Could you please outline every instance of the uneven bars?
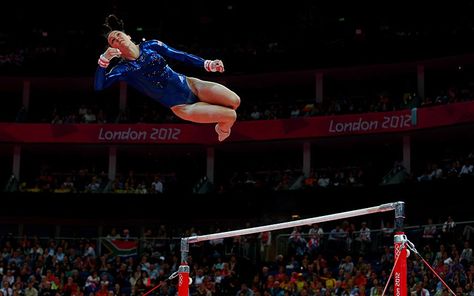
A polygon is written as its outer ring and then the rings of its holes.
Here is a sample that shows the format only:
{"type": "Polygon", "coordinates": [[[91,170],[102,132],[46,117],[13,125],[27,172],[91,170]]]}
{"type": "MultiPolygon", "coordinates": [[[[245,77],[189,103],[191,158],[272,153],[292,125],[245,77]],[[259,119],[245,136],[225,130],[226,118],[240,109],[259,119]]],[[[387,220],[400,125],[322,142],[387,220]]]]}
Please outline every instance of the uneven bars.
{"type": "Polygon", "coordinates": [[[403,207],[404,202],[396,202],[388,203],[377,206],[361,209],[349,211],[317,217],[297,220],[269,225],[250,228],[237,230],[204,235],[187,237],[182,239],[183,242],[189,243],[193,243],[237,236],[241,235],[245,235],[288,228],[299,226],[310,225],[316,223],[320,223],[363,215],[395,210],[400,207],[403,207]]]}

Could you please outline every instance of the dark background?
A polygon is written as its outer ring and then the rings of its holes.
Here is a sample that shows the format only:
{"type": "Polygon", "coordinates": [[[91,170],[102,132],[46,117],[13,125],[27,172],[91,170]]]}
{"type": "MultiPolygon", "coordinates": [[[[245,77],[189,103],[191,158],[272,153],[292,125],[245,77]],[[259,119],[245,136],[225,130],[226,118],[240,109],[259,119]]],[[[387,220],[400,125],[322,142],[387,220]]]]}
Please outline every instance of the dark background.
{"type": "Polygon", "coordinates": [[[419,1],[295,1],[290,3],[269,1],[144,1],[136,2],[111,0],[48,3],[44,1],[32,1],[28,3],[18,3],[14,1],[3,3],[0,15],[0,54],[3,58],[0,65],[0,74],[59,75],[92,75],[98,55],[103,51],[106,45],[101,24],[108,13],[115,13],[125,21],[125,29],[137,43],[141,38],[158,39],[176,48],[208,58],[224,59],[228,73],[244,73],[340,66],[369,63],[394,62],[466,53],[473,50],[473,1],[462,1],[431,3],[419,1]],[[4,61],[7,55],[16,55],[21,62],[4,61]]]}

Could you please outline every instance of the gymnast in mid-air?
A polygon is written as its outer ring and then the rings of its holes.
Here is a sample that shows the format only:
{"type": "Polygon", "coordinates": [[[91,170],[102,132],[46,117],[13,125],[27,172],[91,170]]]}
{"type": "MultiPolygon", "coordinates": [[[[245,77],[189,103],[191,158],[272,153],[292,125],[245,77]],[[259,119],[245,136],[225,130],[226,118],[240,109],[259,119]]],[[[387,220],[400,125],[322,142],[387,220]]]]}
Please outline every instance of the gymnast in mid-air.
{"type": "Polygon", "coordinates": [[[132,41],[130,36],[125,33],[123,27],[123,21],[114,15],[110,15],[106,18],[105,25],[108,31],[106,35],[109,47],[100,56],[98,60],[98,66],[95,76],[95,90],[101,90],[108,87],[117,80],[122,80],[172,110],[175,115],[184,120],[197,123],[216,123],[215,128],[219,142],[224,140],[231,134],[231,128],[237,119],[236,110],[240,104],[240,98],[235,92],[220,84],[186,76],[175,71],[168,66],[165,58],[169,58],[204,69],[209,72],[224,72],[224,66],[222,60],[206,60],[202,58],[173,48],[157,40],[149,40],[137,44],[132,41]],[[109,67],[110,61],[115,58],[121,58],[115,66],[109,67]]]}

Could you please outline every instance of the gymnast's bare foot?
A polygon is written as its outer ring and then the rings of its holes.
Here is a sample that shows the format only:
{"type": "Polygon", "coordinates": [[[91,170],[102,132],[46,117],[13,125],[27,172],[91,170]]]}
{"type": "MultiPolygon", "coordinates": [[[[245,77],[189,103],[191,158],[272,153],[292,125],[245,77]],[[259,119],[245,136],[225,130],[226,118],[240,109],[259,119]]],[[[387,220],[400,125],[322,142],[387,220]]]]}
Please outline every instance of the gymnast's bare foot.
{"type": "Polygon", "coordinates": [[[230,128],[228,131],[223,131],[225,130],[220,129],[219,124],[216,124],[215,128],[216,132],[218,135],[218,139],[221,143],[223,141],[228,137],[229,137],[231,130],[230,132],[230,128]]]}

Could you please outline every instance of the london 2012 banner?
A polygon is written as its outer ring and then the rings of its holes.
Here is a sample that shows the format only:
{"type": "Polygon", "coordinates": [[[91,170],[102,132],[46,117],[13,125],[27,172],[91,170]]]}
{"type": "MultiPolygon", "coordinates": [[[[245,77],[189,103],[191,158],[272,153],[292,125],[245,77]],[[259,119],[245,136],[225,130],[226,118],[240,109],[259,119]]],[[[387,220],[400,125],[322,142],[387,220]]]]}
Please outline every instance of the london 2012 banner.
{"type": "MultiPolygon", "coordinates": [[[[449,126],[463,124],[474,123],[474,102],[463,102],[422,108],[401,110],[390,112],[378,112],[344,115],[337,115],[271,120],[245,121],[239,121],[234,125],[231,136],[225,141],[232,142],[279,140],[343,136],[383,133],[392,133],[449,126]]],[[[214,126],[210,124],[87,124],[50,124],[0,123],[0,143],[71,143],[94,144],[154,144],[158,143],[199,144],[217,143],[217,137],[214,130],[214,126]]]]}

